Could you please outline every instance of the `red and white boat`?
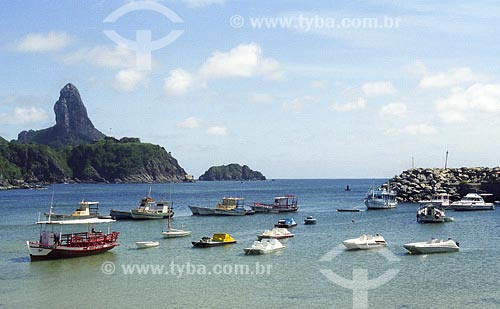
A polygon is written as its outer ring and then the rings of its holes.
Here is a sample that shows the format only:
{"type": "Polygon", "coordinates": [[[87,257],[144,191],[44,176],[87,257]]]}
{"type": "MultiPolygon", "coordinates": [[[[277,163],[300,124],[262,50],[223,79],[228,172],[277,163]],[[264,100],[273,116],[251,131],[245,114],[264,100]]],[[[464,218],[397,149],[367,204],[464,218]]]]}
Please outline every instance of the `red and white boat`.
{"type": "Polygon", "coordinates": [[[117,241],[120,232],[110,232],[110,223],[116,221],[111,219],[105,219],[93,218],[69,220],[52,220],[35,222],[40,225],[40,236],[39,241],[26,241],[31,261],[48,260],[79,257],[97,254],[105,252],[119,245],[117,241]],[[100,231],[94,231],[93,225],[108,223],[107,234],[100,231]],[[64,226],[71,226],[71,233],[63,233],[64,226]],[[87,231],[75,232],[76,228],[86,226],[87,231]]]}

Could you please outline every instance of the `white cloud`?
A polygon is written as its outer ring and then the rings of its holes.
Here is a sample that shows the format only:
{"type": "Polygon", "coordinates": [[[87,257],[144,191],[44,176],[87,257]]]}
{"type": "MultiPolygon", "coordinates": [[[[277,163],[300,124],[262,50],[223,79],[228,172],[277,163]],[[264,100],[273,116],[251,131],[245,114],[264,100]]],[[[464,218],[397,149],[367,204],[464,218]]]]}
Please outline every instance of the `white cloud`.
{"type": "Polygon", "coordinates": [[[135,90],[139,85],[145,85],[147,78],[147,74],[143,71],[139,71],[132,69],[125,69],[119,71],[115,76],[114,86],[116,90],[128,92],[135,90]]]}
{"type": "Polygon", "coordinates": [[[200,127],[201,123],[201,120],[195,117],[189,117],[185,119],[177,124],[177,126],[178,128],[191,129],[200,127]]]}
{"type": "Polygon", "coordinates": [[[401,103],[391,103],[382,107],[380,111],[380,115],[383,116],[393,116],[402,117],[406,116],[407,111],[407,107],[405,104],[401,103]]]}
{"type": "Polygon", "coordinates": [[[251,43],[249,44],[241,44],[227,52],[214,52],[199,69],[199,74],[203,80],[217,79],[231,77],[247,77],[262,76],[271,79],[279,79],[282,74],[279,63],[273,58],[263,56],[261,47],[257,44],[251,43]]]}
{"type": "Polygon", "coordinates": [[[28,108],[24,108],[16,107],[13,114],[0,113],[0,123],[5,124],[18,125],[23,124],[27,124],[39,122],[47,119],[47,112],[43,109],[34,107],[28,108]]]}
{"type": "Polygon", "coordinates": [[[117,69],[130,68],[136,65],[135,53],[129,49],[119,45],[111,46],[101,45],[93,48],[84,48],[60,57],[61,61],[66,64],[77,64],[81,63],[93,65],[99,67],[103,67],[117,69]]]}
{"type": "Polygon", "coordinates": [[[58,32],[52,31],[46,34],[42,33],[31,33],[22,38],[18,43],[16,47],[18,51],[25,52],[48,52],[57,51],[61,50],[65,48],[75,41],[73,37],[64,32],[58,32]]]}
{"type": "Polygon", "coordinates": [[[207,129],[206,133],[210,135],[216,135],[223,136],[227,134],[227,128],[225,127],[216,126],[212,126],[207,129]]]}
{"type": "Polygon", "coordinates": [[[483,77],[473,72],[470,68],[463,67],[461,68],[451,69],[447,72],[425,73],[422,77],[419,84],[420,88],[446,88],[462,84],[464,83],[477,81],[483,79],[483,77]]]}
{"type": "Polygon", "coordinates": [[[436,128],[432,125],[430,125],[426,123],[422,123],[418,124],[410,124],[403,128],[403,133],[406,133],[412,135],[427,135],[436,133],[436,128]]]}
{"type": "Polygon", "coordinates": [[[333,111],[347,112],[357,110],[364,109],[366,106],[366,102],[364,98],[361,97],[356,100],[352,102],[344,104],[340,104],[334,103],[329,108],[333,111]]]}
{"type": "Polygon", "coordinates": [[[375,96],[391,94],[395,92],[395,89],[391,82],[383,81],[379,81],[381,82],[371,82],[365,83],[362,85],[362,89],[363,93],[367,96],[375,96]]]}
{"type": "Polygon", "coordinates": [[[183,69],[179,68],[171,71],[169,75],[165,80],[164,85],[164,90],[166,94],[175,95],[184,95],[188,90],[194,86],[194,78],[192,74],[183,69]]]}
{"type": "Polygon", "coordinates": [[[208,81],[213,80],[234,77],[250,78],[251,77],[262,77],[268,79],[279,79],[283,75],[279,64],[275,59],[263,56],[262,51],[259,45],[254,43],[249,44],[241,44],[232,49],[227,52],[214,52],[200,67],[196,73],[191,73],[181,68],[178,68],[169,72],[169,76],[166,78],[164,87],[166,94],[181,95],[185,94],[190,88],[205,86],[208,81]]]}
{"type": "Polygon", "coordinates": [[[204,7],[209,6],[213,4],[222,4],[226,1],[224,0],[184,0],[182,1],[188,5],[188,6],[193,8],[204,7]]]}
{"type": "Polygon", "coordinates": [[[471,118],[471,112],[496,113],[500,112],[500,84],[485,84],[477,83],[466,89],[457,88],[452,91],[451,95],[447,98],[441,99],[436,102],[436,107],[439,117],[444,121],[449,123],[464,122],[471,118]]]}

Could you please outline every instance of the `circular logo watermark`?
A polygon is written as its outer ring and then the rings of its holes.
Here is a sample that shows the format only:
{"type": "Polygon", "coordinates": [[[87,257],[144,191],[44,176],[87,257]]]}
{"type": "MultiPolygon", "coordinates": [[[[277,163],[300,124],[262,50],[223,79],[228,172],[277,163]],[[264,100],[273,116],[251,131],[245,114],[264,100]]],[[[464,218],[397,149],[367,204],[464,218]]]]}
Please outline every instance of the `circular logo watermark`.
{"type": "Polygon", "coordinates": [[[235,14],[236,15],[232,15],[229,20],[230,26],[237,29],[242,28],[244,25],[244,19],[241,15],[235,14]]]}
{"type": "MultiPolygon", "coordinates": [[[[151,55],[152,51],[165,47],[172,43],[180,37],[185,30],[171,30],[166,36],[154,41],[152,39],[152,30],[136,30],[136,36],[135,41],[123,37],[114,30],[103,30],[104,34],[118,45],[123,46],[136,52],[136,66],[138,70],[151,70],[151,55]]],[[[124,5],[120,7],[107,16],[103,21],[105,23],[114,23],[123,16],[129,13],[136,11],[147,10],[156,12],[166,17],[171,22],[175,24],[183,23],[183,20],[173,11],[167,7],[152,1],[136,1],[124,5]]]]}
{"type": "Polygon", "coordinates": [[[114,273],[116,269],[116,268],[113,262],[109,261],[104,261],[101,266],[101,270],[103,274],[110,275],[114,273]]]}
{"type": "MultiPolygon", "coordinates": [[[[376,278],[369,279],[368,273],[368,269],[360,268],[352,268],[352,279],[350,279],[340,276],[331,270],[322,268],[318,270],[331,282],[339,286],[349,289],[353,291],[353,308],[368,308],[368,291],[379,287],[385,284],[394,278],[399,273],[400,269],[389,269],[383,274],[376,278]]],[[[339,245],[331,250],[320,258],[319,262],[328,262],[332,261],[340,254],[345,251],[344,245],[339,245]]],[[[398,262],[399,258],[386,248],[375,249],[381,255],[389,262],[398,262]]]]}

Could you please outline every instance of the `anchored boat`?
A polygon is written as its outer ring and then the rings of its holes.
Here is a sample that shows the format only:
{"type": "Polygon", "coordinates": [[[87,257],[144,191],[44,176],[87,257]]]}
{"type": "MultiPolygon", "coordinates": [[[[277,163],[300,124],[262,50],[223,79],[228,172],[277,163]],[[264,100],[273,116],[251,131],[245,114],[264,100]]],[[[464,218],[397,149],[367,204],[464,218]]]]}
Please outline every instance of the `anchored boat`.
{"type": "Polygon", "coordinates": [[[163,237],[168,238],[174,238],[183,237],[191,235],[191,231],[183,230],[179,229],[175,229],[171,227],[170,221],[170,217],[168,217],[167,230],[162,232],[163,237]]]}
{"type": "Polygon", "coordinates": [[[289,232],[287,228],[274,228],[271,230],[266,230],[261,234],[257,236],[259,240],[272,238],[277,239],[281,239],[293,237],[295,236],[293,233],[289,232]]]}
{"type": "Polygon", "coordinates": [[[236,243],[237,241],[232,237],[228,234],[224,233],[216,233],[211,237],[203,237],[197,242],[192,242],[192,246],[199,248],[204,248],[218,246],[222,246],[236,243]]]}
{"type": "Polygon", "coordinates": [[[52,219],[76,219],[95,218],[99,217],[98,208],[99,210],[99,202],[95,202],[87,201],[82,200],[79,204],[77,208],[70,214],[57,214],[53,213],[53,207],[51,207],[49,213],[44,214],[48,219],[49,215],[52,219]]]}
{"type": "Polygon", "coordinates": [[[377,234],[375,236],[369,235],[361,235],[359,238],[349,239],[342,242],[345,247],[349,250],[362,249],[370,249],[383,247],[387,246],[387,242],[385,240],[381,235],[377,234]]]}
{"type": "Polygon", "coordinates": [[[373,186],[368,192],[366,196],[364,201],[367,209],[387,209],[396,208],[397,204],[397,198],[396,200],[397,195],[395,191],[389,189],[381,188],[377,189],[373,186]]]}
{"type": "Polygon", "coordinates": [[[255,241],[252,246],[244,249],[245,254],[249,255],[254,254],[263,254],[281,251],[287,248],[283,244],[276,239],[265,239],[260,241],[255,241]]]}
{"type": "Polygon", "coordinates": [[[449,221],[453,221],[453,218],[446,217],[444,209],[435,205],[431,203],[424,203],[417,209],[417,223],[440,223],[449,221]]]}
{"type": "Polygon", "coordinates": [[[450,206],[453,210],[458,211],[463,211],[484,210],[494,210],[495,208],[494,204],[485,202],[482,196],[476,193],[469,193],[459,201],[453,202],[450,206]]]}
{"type": "Polygon", "coordinates": [[[189,206],[190,210],[191,210],[193,215],[212,215],[235,216],[240,216],[254,214],[255,212],[251,210],[245,208],[244,203],[245,198],[224,197],[221,202],[217,204],[215,208],[194,206],[189,206]]]}
{"type": "Polygon", "coordinates": [[[436,239],[432,239],[429,241],[423,242],[419,242],[404,244],[404,248],[408,250],[410,253],[419,254],[440,253],[455,252],[459,251],[459,243],[449,238],[448,240],[436,239]]]}
{"type": "Polygon", "coordinates": [[[274,203],[270,204],[255,202],[251,208],[257,213],[268,213],[291,212],[296,212],[298,209],[298,198],[293,195],[287,195],[283,196],[279,196],[274,198],[274,203]]]}
{"type": "Polygon", "coordinates": [[[110,224],[116,220],[94,218],[67,220],[52,220],[49,216],[49,220],[36,222],[40,227],[40,236],[39,241],[26,241],[30,256],[31,261],[48,260],[79,257],[102,253],[112,249],[118,245],[117,240],[119,232],[110,232],[110,224]],[[92,226],[108,222],[107,232],[95,231],[92,226]],[[71,226],[71,233],[64,233],[63,228],[67,226],[71,226]],[[85,231],[76,232],[79,229],[85,231]]]}

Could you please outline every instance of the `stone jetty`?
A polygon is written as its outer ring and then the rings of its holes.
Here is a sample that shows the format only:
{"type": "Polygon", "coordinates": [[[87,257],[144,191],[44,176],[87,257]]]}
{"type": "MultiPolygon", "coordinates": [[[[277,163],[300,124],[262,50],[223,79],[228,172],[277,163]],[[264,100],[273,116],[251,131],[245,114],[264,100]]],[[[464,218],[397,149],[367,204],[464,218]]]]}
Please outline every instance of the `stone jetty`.
{"type": "Polygon", "coordinates": [[[416,168],[407,170],[391,179],[382,186],[386,188],[389,183],[391,189],[397,191],[398,201],[403,202],[417,202],[417,201],[430,198],[433,193],[449,193],[452,200],[459,200],[460,197],[472,192],[483,193],[491,193],[494,200],[500,199],[500,167],[474,167],[472,168],[466,167],[460,168],[416,168]]]}

